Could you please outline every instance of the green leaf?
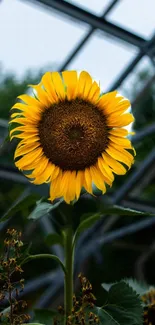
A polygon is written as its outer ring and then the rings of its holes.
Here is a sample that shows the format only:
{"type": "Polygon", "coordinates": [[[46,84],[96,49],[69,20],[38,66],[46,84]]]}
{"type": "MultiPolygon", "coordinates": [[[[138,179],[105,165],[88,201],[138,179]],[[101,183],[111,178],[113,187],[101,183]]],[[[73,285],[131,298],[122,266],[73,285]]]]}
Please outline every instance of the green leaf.
{"type": "Polygon", "coordinates": [[[47,214],[51,211],[59,206],[63,200],[64,199],[60,199],[59,201],[54,204],[49,203],[45,202],[42,202],[38,201],[36,206],[35,208],[29,216],[28,219],[31,219],[36,220],[42,217],[46,214],[47,214]]]}
{"type": "Polygon", "coordinates": [[[35,315],[34,320],[37,321],[41,322],[47,325],[52,325],[54,323],[53,320],[55,317],[59,315],[58,312],[54,311],[55,310],[41,309],[35,309],[34,311],[35,315]]]}
{"type": "Polygon", "coordinates": [[[139,282],[135,279],[129,278],[130,279],[126,279],[122,280],[124,281],[137,292],[140,296],[148,292],[152,287],[151,285],[151,287],[145,283],[143,282],[139,282]]]}
{"type": "Polygon", "coordinates": [[[44,202],[42,203],[37,204],[37,205],[31,213],[28,218],[28,219],[32,219],[36,220],[42,217],[49,212],[51,208],[51,204],[49,203],[44,202]]]}
{"type": "Polygon", "coordinates": [[[53,233],[49,234],[46,238],[45,241],[48,246],[50,246],[58,244],[63,246],[63,239],[60,235],[55,233],[53,233]]]}
{"type": "Polygon", "coordinates": [[[153,217],[153,214],[148,213],[140,211],[127,208],[121,206],[113,205],[115,206],[110,206],[100,207],[100,211],[105,215],[106,214],[111,214],[123,216],[147,216],[152,215],[153,217]]]}
{"type": "Polygon", "coordinates": [[[90,214],[83,216],[83,218],[86,217],[84,218],[86,219],[82,219],[82,220],[79,225],[75,233],[73,240],[73,245],[75,245],[75,243],[79,237],[80,234],[85,230],[91,227],[95,222],[101,218],[101,214],[99,213],[95,213],[97,214],[91,215],[90,214]]]}
{"type": "Polygon", "coordinates": [[[120,282],[113,284],[110,288],[108,293],[107,294],[107,300],[105,304],[104,304],[102,308],[97,308],[98,316],[101,317],[102,322],[105,321],[107,325],[142,325],[143,323],[142,317],[143,313],[142,303],[139,295],[134,291],[132,287],[128,285],[129,284],[124,281],[120,281],[120,282]]]}
{"type": "Polygon", "coordinates": [[[36,202],[37,196],[35,195],[31,195],[27,196],[23,198],[15,204],[10,208],[8,210],[2,217],[1,219],[0,217],[0,222],[2,222],[16,214],[16,213],[24,210],[24,209],[29,207],[35,204],[36,202]]]}
{"type": "MultiPolygon", "coordinates": [[[[93,307],[95,308],[91,309],[92,312],[99,317],[99,321],[98,325],[104,325],[102,324],[109,325],[120,325],[120,323],[115,319],[113,319],[113,318],[110,314],[105,311],[100,307],[93,307]]],[[[122,324],[125,325],[127,324],[122,324]]]]}

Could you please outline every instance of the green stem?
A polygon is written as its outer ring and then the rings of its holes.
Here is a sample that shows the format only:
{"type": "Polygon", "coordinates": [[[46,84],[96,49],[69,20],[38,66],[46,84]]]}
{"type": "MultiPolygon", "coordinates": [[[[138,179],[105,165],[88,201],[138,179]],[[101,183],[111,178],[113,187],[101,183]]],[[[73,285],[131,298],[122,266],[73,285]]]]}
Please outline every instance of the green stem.
{"type": "Polygon", "coordinates": [[[72,242],[73,238],[73,231],[71,227],[68,227],[65,231],[64,235],[64,239],[65,257],[65,266],[66,272],[64,282],[64,302],[66,319],[65,320],[65,325],[66,323],[67,316],[71,314],[73,306],[73,272],[74,254],[72,242]]]}

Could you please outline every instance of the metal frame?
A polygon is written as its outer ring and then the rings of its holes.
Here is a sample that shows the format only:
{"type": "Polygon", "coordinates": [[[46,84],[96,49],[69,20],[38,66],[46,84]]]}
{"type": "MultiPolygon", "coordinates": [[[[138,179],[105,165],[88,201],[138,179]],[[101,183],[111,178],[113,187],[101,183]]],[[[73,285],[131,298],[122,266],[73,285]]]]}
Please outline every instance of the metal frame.
{"type": "MultiPolygon", "coordinates": [[[[120,0],[112,0],[104,12],[101,17],[99,17],[83,9],[65,1],[61,0],[32,0],[34,4],[39,4],[50,10],[54,9],[57,13],[65,15],[78,21],[91,25],[90,31],[85,35],[60,66],[59,70],[61,71],[67,68],[71,62],[75,57],[82,49],[86,44],[88,40],[93,34],[96,29],[103,31],[118,41],[123,41],[130,45],[137,47],[139,51],[135,57],[120,75],[116,81],[110,87],[109,91],[118,88],[145,55],[149,57],[154,69],[155,69],[155,33],[149,41],[136,34],[132,33],[127,30],[116,25],[112,23],[105,18],[114,8],[118,4],[120,0]]],[[[25,1],[31,1],[27,0],[25,1]]]]}

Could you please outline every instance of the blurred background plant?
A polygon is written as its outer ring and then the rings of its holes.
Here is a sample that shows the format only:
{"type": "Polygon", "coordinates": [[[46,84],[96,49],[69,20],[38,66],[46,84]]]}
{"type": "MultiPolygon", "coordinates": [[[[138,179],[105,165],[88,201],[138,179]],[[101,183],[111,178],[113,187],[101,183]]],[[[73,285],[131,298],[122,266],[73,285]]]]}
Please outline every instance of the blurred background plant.
{"type": "MultiPolygon", "coordinates": [[[[98,201],[101,206],[108,202],[146,212],[155,213],[154,195],[155,191],[155,84],[155,47],[154,24],[148,35],[138,32],[138,22],[142,20],[142,16],[137,15],[134,32],[128,30],[129,24],[118,30],[117,25],[122,25],[120,15],[116,25],[109,14],[124,5],[121,1],[107,1],[104,10],[107,14],[107,21],[101,19],[92,4],[86,8],[78,9],[73,1],[57,1],[60,5],[59,10],[55,0],[49,4],[47,0],[46,8],[49,15],[55,16],[55,12],[50,12],[50,6],[56,10],[59,20],[63,11],[67,13],[66,21],[74,32],[75,19],[81,19],[81,25],[85,17],[86,31],[82,24],[79,28],[84,28],[84,32],[69,55],[59,66],[60,70],[69,67],[82,69],[78,61],[74,60],[77,52],[84,51],[83,47],[89,37],[95,32],[95,37],[91,39],[95,47],[95,53],[106,50],[107,34],[109,43],[113,44],[120,40],[116,47],[123,49],[125,43],[128,54],[131,48],[136,48],[134,55],[124,62],[124,68],[120,74],[119,61],[116,76],[104,83],[104,72],[93,65],[93,60],[90,53],[91,49],[86,47],[87,51],[86,56],[94,67],[94,76],[101,80],[106,90],[111,90],[117,88],[131,100],[133,113],[135,117],[133,142],[137,152],[136,162],[131,171],[124,177],[116,178],[114,185],[103,198],[97,192],[97,202],[94,197],[84,194],[75,205],[73,211],[73,223],[75,228],[84,213],[96,213],[98,209],[98,201]],[[147,56],[149,63],[145,64],[143,60],[147,56]],[[100,34],[96,32],[95,28],[101,28],[100,34]],[[95,43],[96,37],[99,43],[95,43]],[[74,19],[69,21],[68,17],[74,19]],[[71,14],[71,5],[73,10],[71,14]]],[[[15,103],[17,96],[27,91],[27,85],[39,82],[41,74],[48,68],[32,69],[19,78],[18,73],[11,73],[5,70],[2,65],[0,73],[0,208],[0,217],[10,216],[0,224],[0,253],[2,253],[5,235],[7,227],[13,227],[22,232],[22,240],[27,244],[31,243],[31,250],[32,254],[52,252],[63,259],[63,250],[56,232],[58,229],[59,215],[56,209],[51,211],[47,214],[45,209],[37,209],[34,203],[42,197],[47,197],[48,189],[44,186],[35,186],[29,183],[23,175],[18,172],[13,163],[13,155],[16,142],[4,141],[8,134],[8,123],[10,107],[15,103]]],[[[105,215],[102,221],[97,222],[93,228],[88,230],[81,236],[76,250],[75,267],[76,265],[75,280],[80,271],[84,273],[93,285],[94,294],[98,299],[98,304],[102,303],[103,293],[101,286],[102,281],[110,283],[129,277],[135,278],[139,281],[144,281],[149,284],[155,285],[155,242],[154,238],[155,226],[155,217],[129,216],[123,217],[116,213],[105,215]]],[[[32,308],[55,308],[63,303],[63,279],[61,271],[57,266],[56,262],[47,260],[35,260],[28,264],[24,265],[25,290],[20,293],[20,299],[27,299],[29,314],[33,317],[32,308]]],[[[105,54],[100,62],[99,66],[109,64],[109,70],[112,58],[108,59],[105,54]]],[[[144,1],[148,15],[151,16],[152,0],[149,9],[148,2],[144,1]]],[[[34,1],[39,5],[32,8],[37,13],[43,10],[38,1],[34,1]]],[[[137,6],[134,2],[130,8],[130,18],[135,5],[135,11],[137,6]]],[[[59,62],[50,66],[50,70],[56,70],[59,62]]],[[[75,281],[75,286],[77,293],[79,288],[79,281],[75,281]]],[[[1,305],[2,310],[8,304],[4,300],[1,305]]],[[[12,50],[18,52],[18,47],[16,43],[16,47],[12,45],[12,50]]],[[[124,7],[121,12],[125,14],[129,7],[124,7]]],[[[63,44],[63,32],[59,41],[63,44]]],[[[27,2],[26,6],[31,8],[31,2],[27,2]]],[[[98,7],[101,7],[102,1],[98,1],[98,7]]],[[[56,61],[51,52],[51,60],[56,61]]],[[[83,6],[77,0],[77,6],[83,6]]],[[[52,33],[51,43],[54,37],[52,33]]],[[[82,65],[86,66],[86,60],[82,65]]],[[[113,58],[115,64],[117,60],[113,58]]]]}

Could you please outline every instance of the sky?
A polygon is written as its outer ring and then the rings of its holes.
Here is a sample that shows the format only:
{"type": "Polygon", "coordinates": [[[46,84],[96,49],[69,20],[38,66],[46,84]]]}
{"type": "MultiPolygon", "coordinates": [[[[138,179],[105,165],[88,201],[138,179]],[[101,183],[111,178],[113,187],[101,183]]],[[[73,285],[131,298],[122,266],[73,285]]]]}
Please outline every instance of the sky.
{"type": "MultiPolygon", "coordinates": [[[[52,10],[48,10],[39,5],[33,4],[33,1],[25,0],[0,0],[0,23],[1,37],[0,64],[5,71],[13,71],[20,79],[28,69],[37,70],[47,66],[49,70],[57,70],[74,47],[89,30],[89,25],[69,19],[65,16],[61,15],[52,10]]],[[[119,42],[111,38],[101,31],[96,31],[83,49],[76,57],[68,67],[68,69],[85,70],[91,73],[93,77],[100,81],[103,88],[107,90],[124,68],[134,57],[137,53],[137,49],[125,43],[119,42]]],[[[147,39],[151,37],[155,28],[155,0],[120,0],[118,5],[114,9],[107,17],[108,20],[116,24],[132,31],[147,39]]],[[[75,0],[68,1],[100,16],[111,0],[75,0]]],[[[151,66],[150,62],[146,56],[140,63],[138,68],[142,69],[146,66],[151,66]]]]}

